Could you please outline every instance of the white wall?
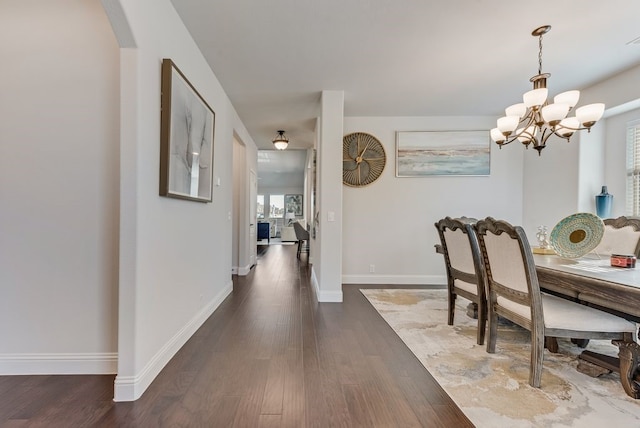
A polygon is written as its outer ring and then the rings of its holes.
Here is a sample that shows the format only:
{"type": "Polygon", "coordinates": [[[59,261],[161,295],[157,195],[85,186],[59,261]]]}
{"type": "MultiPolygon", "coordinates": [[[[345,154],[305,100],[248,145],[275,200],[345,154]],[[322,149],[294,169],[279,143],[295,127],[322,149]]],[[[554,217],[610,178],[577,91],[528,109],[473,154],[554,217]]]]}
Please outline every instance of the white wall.
{"type": "Polygon", "coordinates": [[[343,186],[343,282],[348,283],[420,284],[442,284],[446,282],[442,256],[434,252],[434,245],[440,241],[433,223],[446,216],[467,216],[481,218],[491,215],[518,224],[522,221],[522,148],[508,146],[500,150],[492,142],[491,151],[491,174],[487,177],[436,177],[396,178],[396,131],[488,130],[495,124],[495,117],[346,117],[344,134],[355,132],[368,132],[380,140],[386,150],[387,162],[383,175],[369,186],[358,188],[343,186]],[[375,265],[375,273],[370,273],[370,264],[375,265]]]}
{"type": "Polygon", "coordinates": [[[565,140],[548,141],[540,156],[532,149],[524,150],[521,144],[513,143],[504,149],[524,151],[523,216],[522,225],[528,236],[530,242],[534,242],[537,226],[546,225],[550,234],[554,225],[564,217],[577,211],[578,203],[579,139],[574,136],[569,144],[565,140]]]}
{"type": "Polygon", "coordinates": [[[114,373],[116,368],[117,334],[118,220],[119,147],[118,142],[118,98],[119,72],[118,45],[99,1],[3,0],[0,15],[0,51],[4,54],[0,83],[0,285],[0,373],[114,373]]]}
{"type": "Polygon", "coordinates": [[[247,147],[255,145],[244,128],[224,91],[168,0],[103,0],[116,32],[129,28],[135,42],[135,49],[123,49],[122,56],[125,65],[121,72],[122,87],[121,104],[132,113],[121,117],[122,146],[127,152],[127,170],[122,172],[121,199],[125,202],[120,216],[128,222],[123,225],[120,252],[128,256],[121,258],[118,374],[115,385],[116,401],[137,399],[172,356],[231,291],[232,243],[232,152],[234,132],[247,147]],[[213,203],[207,204],[168,198],[158,197],[158,181],[160,112],[160,66],[163,58],[171,58],[215,112],[214,161],[214,182],[221,181],[213,190],[213,203]]]}

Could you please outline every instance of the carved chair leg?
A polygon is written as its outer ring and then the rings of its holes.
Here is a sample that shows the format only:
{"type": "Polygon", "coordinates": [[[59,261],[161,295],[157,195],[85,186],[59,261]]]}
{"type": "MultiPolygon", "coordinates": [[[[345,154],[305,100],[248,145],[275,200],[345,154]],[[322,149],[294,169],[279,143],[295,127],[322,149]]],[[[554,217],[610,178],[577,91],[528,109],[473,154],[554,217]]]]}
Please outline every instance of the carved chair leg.
{"type": "Polygon", "coordinates": [[[536,388],[540,388],[542,374],[544,350],[545,337],[542,332],[533,330],[531,332],[531,351],[530,372],[529,381],[530,385],[536,388]]]}
{"type": "Polygon", "coordinates": [[[448,325],[453,325],[455,309],[456,294],[451,291],[449,291],[448,296],[448,325]]]}
{"type": "Polygon", "coordinates": [[[489,326],[488,330],[487,347],[486,349],[488,353],[495,353],[496,342],[497,330],[498,319],[498,315],[492,310],[491,305],[489,305],[488,312],[488,322],[489,326]]]}
{"type": "Polygon", "coordinates": [[[621,382],[626,393],[633,398],[636,399],[640,398],[640,384],[636,381],[634,379],[636,372],[638,372],[640,363],[640,347],[636,342],[615,340],[611,342],[619,348],[620,374],[621,382]]]}
{"type": "Polygon", "coordinates": [[[477,342],[480,346],[484,344],[487,319],[487,314],[486,303],[482,302],[478,304],[478,327],[477,342]]]}

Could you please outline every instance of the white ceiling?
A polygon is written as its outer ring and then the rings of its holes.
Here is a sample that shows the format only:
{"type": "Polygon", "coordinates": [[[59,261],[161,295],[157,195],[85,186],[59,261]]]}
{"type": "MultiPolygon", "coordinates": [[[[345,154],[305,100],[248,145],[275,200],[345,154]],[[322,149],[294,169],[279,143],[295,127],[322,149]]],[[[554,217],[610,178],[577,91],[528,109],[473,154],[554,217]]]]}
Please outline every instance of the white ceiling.
{"type": "Polygon", "coordinates": [[[313,145],[313,131],[321,90],[343,90],[345,95],[345,116],[433,116],[502,115],[504,107],[520,101],[522,93],[532,88],[528,78],[538,73],[538,40],[530,35],[533,28],[548,24],[554,28],[543,39],[543,72],[552,73],[548,83],[551,96],[568,89],[581,89],[640,63],[640,42],[629,43],[640,38],[640,0],[539,0],[531,2],[496,0],[269,0],[171,0],[220,81],[256,144],[262,149],[273,149],[271,142],[278,129],[285,129],[291,148],[307,148],[313,145]]]}

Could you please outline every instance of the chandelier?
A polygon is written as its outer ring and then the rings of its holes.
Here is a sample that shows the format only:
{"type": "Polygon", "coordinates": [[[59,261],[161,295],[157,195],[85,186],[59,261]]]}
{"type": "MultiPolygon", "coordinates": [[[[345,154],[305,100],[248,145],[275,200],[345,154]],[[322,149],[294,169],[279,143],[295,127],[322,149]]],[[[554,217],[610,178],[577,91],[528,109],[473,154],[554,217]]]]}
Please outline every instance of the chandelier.
{"type": "Polygon", "coordinates": [[[284,135],[285,130],[277,130],[278,134],[272,141],[272,142],[277,150],[285,150],[287,147],[289,142],[288,138],[284,135]]]}
{"type": "Polygon", "coordinates": [[[520,141],[527,149],[531,143],[540,156],[550,136],[554,135],[568,141],[575,131],[590,129],[603,115],[605,106],[601,103],[589,104],[575,110],[575,116],[567,117],[568,113],[573,109],[578,102],[580,93],[577,89],[561,93],[555,96],[552,103],[547,100],[548,93],[547,84],[550,73],[542,73],[542,36],[550,30],[552,26],[546,25],[533,30],[532,35],[539,38],[538,73],[529,80],[533,83],[533,90],[526,92],[523,96],[523,103],[514,104],[505,109],[506,116],[497,119],[497,127],[490,131],[492,140],[496,142],[500,147],[515,141],[520,141]]]}

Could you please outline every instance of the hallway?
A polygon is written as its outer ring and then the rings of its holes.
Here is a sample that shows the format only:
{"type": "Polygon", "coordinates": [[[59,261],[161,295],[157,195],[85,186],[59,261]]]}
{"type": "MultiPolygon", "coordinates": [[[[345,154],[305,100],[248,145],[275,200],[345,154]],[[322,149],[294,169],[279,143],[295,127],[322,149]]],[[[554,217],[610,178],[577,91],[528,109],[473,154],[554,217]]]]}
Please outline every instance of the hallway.
{"type": "Polygon", "coordinates": [[[246,277],[234,277],[234,291],[175,356],[139,400],[129,403],[113,403],[113,376],[0,376],[0,427],[324,427],[405,427],[409,426],[452,427],[472,426],[413,355],[370,305],[355,286],[344,286],[344,303],[317,303],[309,283],[309,268],[306,255],[296,260],[296,246],[274,245],[259,248],[257,264],[246,277]]]}

